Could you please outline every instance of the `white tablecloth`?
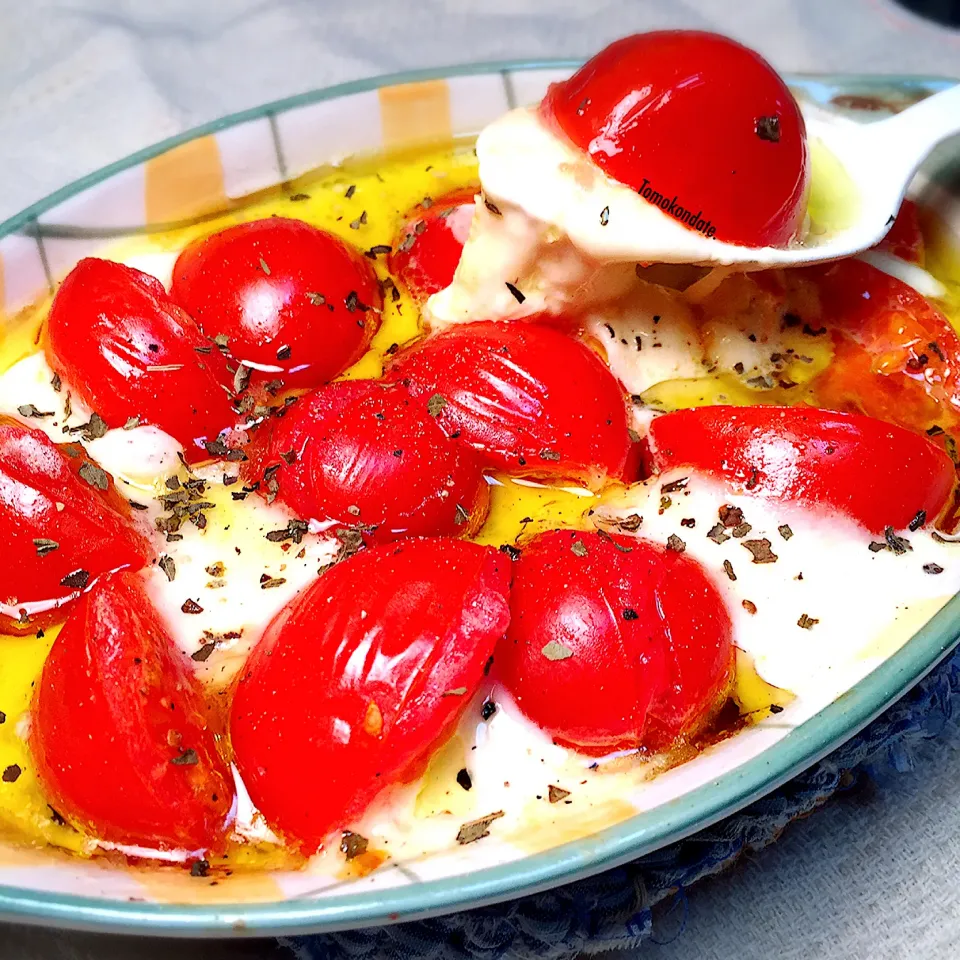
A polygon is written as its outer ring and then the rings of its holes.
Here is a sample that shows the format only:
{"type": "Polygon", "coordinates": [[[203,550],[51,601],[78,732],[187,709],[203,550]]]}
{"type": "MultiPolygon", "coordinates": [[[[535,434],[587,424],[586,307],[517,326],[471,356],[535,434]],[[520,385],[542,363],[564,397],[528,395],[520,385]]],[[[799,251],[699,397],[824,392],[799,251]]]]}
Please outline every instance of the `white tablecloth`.
{"type": "MultiPolygon", "coordinates": [[[[318,86],[390,71],[468,61],[529,57],[584,56],[625,32],[674,26],[722,30],[760,50],[781,70],[894,72],[960,75],[960,34],[927,23],[881,0],[339,0],[0,0],[0,220],[64,183],[150,143],[223,114],[318,86]]],[[[913,772],[884,778],[873,795],[839,801],[789,829],[778,845],[690,893],[685,929],[671,944],[648,945],[639,953],[662,960],[807,960],[898,960],[915,957],[950,960],[960,955],[960,813],[956,785],[960,780],[960,731],[925,748],[913,772]]],[[[0,957],[76,960],[271,957],[265,945],[171,945],[0,927],[0,957]]],[[[679,928],[679,914],[662,920],[661,940],[679,928]]]]}

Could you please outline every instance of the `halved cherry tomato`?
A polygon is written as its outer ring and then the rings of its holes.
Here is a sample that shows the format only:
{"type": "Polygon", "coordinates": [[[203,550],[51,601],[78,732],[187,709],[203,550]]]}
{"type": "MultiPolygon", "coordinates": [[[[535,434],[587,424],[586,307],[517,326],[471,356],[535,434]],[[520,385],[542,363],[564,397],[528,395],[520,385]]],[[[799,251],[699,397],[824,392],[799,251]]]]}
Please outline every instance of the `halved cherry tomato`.
{"type": "Polygon", "coordinates": [[[317,849],[333,830],[351,825],[384,786],[419,775],[431,749],[448,735],[481,681],[497,641],[505,634],[509,620],[509,560],[495,549],[449,539],[412,539],[367,550],[336,565],[276,616],[252,654],[239,681],[231,715],[231,734],[236,762],[254,803],[287,840],[299,843],[307,853],[317,849]]]}
{"type": "Polygon", "coordinates": [[[175,264],[170,295],[193,316],[202,331],[210,338],[227,337],[227,351],[234,361],[264,366],[266,371],[253,366],[251,382],[280,379],[284,387],[314,387],[330,381],[363,355],[380,324],[382,298],[372,263],[335,236],[299,220],[273,217],[235,225],[192,243],[183,250],[175,264]]]}
{"type": "Polygon", "coordinates": [[[190,461],[209,458],[203,443],[212,441],[238,419],[215,372],[224,362],[187,314],[168,297],[161,283],[152,276],[119,263],[86,257],[64,279],[53,301],[48,318],[46,347],[49,360],[70,390],[114,428],[122,426],[129,418],[138,417],[141,424],[154,424],[181,442],[190,461]]]}
{"type": "Polygon", "coordinates": [[[105,841],[156,848],[194,851],[218,846],[222,842],[226,819],[235,795],[229,768],[219,754],[211,721],[211,708],[144,591],[138,575],[123,572],[102,580],[79,602],[57,638],[46,661],[34,698],[30,746],[40,777],[56,810],[105,841]]]}
{"type": "Polygon", "coordinates": [[[749,246],[784,245],[796,234],[804,215],[809,173],[804,121],[792,94],[771,66],[756,53],[725,37],[697,31],[658,31],[626,37],[609,45],[567,80],[551,85],[540,107],[541,115],[566,135],[606,173],[657,203],[646,191],[661,195],[661,207],[675,217],[677,205],[715,228],[704,235],[749,246]]]}
{"type": "Polygon", "coordinates": [[[475,196],[480,191],[477,187],[458,190],[432,201],[429,205],[422,204],[408,213],[395,243],[389,261],[390,271],[401,280],[414,299],[421,302],[451,283],[465,242],[469,233],[475,207],[475,196]]]}
{"type": "Polygon", "coordinates": [[[925,259],[925,243],[919,220],[919,211],[915,202],[906,198],[902,203],[895,220],[884,238],[876,247],[903,259],[923,266],[925,259]]]}
{"type": "Polygon", "coordinates": [[[314,434],[349,405],[371,393],[372,382],[368,380],[346,380],[337,382],[299,397],[295,403],[279,409],[274,419],[265,421],[255,433],[254,440],[246,449],[248,460],[241,465],[241,476],[247,485],[256,484],[261,496],[271,496],[271,491],[300,517],[309,517],[324,510],[315,503],[309,446],[314,434]],[[271,474],[276,478],[276,487],[270,480],[271,474]],[[296,465],[296,469],[284,469],[296,465]]]}
{"type": "Polygon", "coordinates": [[[368,529],[372,539],[383,541],[403,536],[436,535],[471,536],[484,521],[489,507],[489,493],[479,459],[472,449],[447,436],[428,410],[427,402],[413,397],[398,385],[384,385],[375,381],[344,381],[329,385],[304,397],[275,423],[265,455],[256,459],[261,495],[273,491],[299,515],[368,529]]]}
{"type": "Polygon", "coordinates": [[[58,618],[58,609],[75,598],[101,574],[122,568],[140,569],[151,554],[149,542],[131,526],[129,505],[116,491],[108,474],[92,463],[78,444],[59,448],[40,430],[31,430],[5,418],[0,418],[0,619],[0,632],[30,632],[58,618]]]}
{"type": "Polygon", "coordinates": [[[823,322],[834,331],[835,360],[813,383],[818,403],[839,409],[854,410],[920,432],[940,429],[960,440],[960,339],[944,315],[913,288],[859,260],[848,260],[804,271],[819,287],[823,322]]]}
{"type": "Polygon", "coordinates": [[[593,755],[645,746],[662,749],[678,738],[693,736],[720,706],[728,694],[733,672],[732,626],[721,596],[695,560],[638,538],[559,529],[531,539],[514,565],[510,631],[496,653],[497,674],[525,714],[553,737],[556,742],[593,755]]]}
{"type": "Polygon", "coordinates": [[[438,421],[448,433],[477,448],[489,464],[518,475],[574,478],[596,487],[606,478],[622,476],[630,447],[625,400],[619,384],[600,358],[581,342],[554,329],[530,323],[501,323],[484,321],[448,331],[422,341],[395,357],[386,374],[390,380],[402,383],[415,398],[434,404],[438,421]]]}
{"type": "Polygon", "coordinates": [[[876,534],[889,526],[899,530],[907,527],[922,511],[924,519],[935,520],[948,498],[956,477],[952,461],[930,441],[907,430],[866,416],[804,407],[733,407],[717,406],[679,411],[653,419],[648,436],[654,469],[659,472],[687,466],[730,483],[739,492],[749,492],[761,497],[825,507],[848,515],[876,534]]]}
{"type": "Polygon", "coordinates": [[[660,750],[681,738],[688,739],[698,733],[723,705],[730,691],[734,675],[733,633],[728,611],[716,587],[696,559],[665,549],[662,553],[663,575],[656,588],[657,609],[661,617],[666,639],[666,684],[650,704],[644,740],[646,746],[660,750]]]}

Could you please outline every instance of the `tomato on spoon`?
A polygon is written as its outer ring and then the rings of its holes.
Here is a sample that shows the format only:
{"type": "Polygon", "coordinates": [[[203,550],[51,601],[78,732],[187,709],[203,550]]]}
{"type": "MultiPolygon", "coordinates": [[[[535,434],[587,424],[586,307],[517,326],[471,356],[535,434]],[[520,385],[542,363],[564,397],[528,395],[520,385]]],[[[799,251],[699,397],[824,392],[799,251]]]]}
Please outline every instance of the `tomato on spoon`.
{"type": "Polygon", "coordinates": [[[673,30],[636,34],[610,44],[568,79],[552,85],[540,105],[541,116],[564,134],[609,176],[648,197],[651,190],[713,225],[716,239],[752,247],[784,245],[795,236],[804,217],[809,171],[804,122],[795,99],[772,67],[756,53],[728,38],[705,32],[673,30]]]}
{"type": "Polygon", "coordinates": [[[321,385],[335,378],[362,355],[380,324],[382,297],[371,262],[334,235],[297,219],[273,217],[232,226],[189,244],[178,257],[173,272],[171,297],[192,315],[207,338],[226,337],[226,351],[235,363],[249,361],[253,384],[279,379],[284,387],[306,388],[321,385]]]}
{"type": "Polygon", "coordinates": [[[217,747],[212,709],[147,596],[138,575],[121,572],[102,581],[78,603],[53,645],[35,691],[29,744],[40,777],[54,806],[66,818],[108,842],[171,850],[198,851],[221,845],[234,796],[233,778],[217,747]]]}
{"type": "Polygon", "coordinates": [[[419,776],[431,750],[447,737],[483,679],[490,658],[509,621],[509,559],[493,548],[450,539],[412,539],[367,550],[334,566],[274,618],[244,667],[233,703],[230,728],[236,762],[253,801],[274,828],[309,854],[321,846],[333,831],[351,826],[384,787],[419,776]]]}
{"type": "Polygon", "coordinates": [[[591,531],[557,530],[540,535],[524,545],[514,566],[510,630],[496,653],[496,673],[523,712],[561,744],[595,756],[645,746],[660,750],[679,738],[693,736],[720,706],[728,693],[733,674],[732,626],[721,596],[696,561],[645,540],[620,534],[606,535],[591,531]]]}
{"type": "Polygon", "coordinates": [[[660,473],[677,468],[693,468],[728,483],[739,492],[748,492],[757,496],[835,510],[854,519],[876,535],[888,528],[904,529],[916,519],[935,521],[946,503],[956,478],[954,466],[945,453],[925,438],[899,427],[866,416],[805,407],[734,407],[716,406],[678,411],[653,419],[648,436],[653,469],[660,473]]]}
{"type": "Polygon", "coordinates": [[[404,223],[394,244],[389,263],[391,273],[398,277],[416,301],[423,302],[432,294],[448,286],[452,281],[465,242],[469,233],[475,207],[476,187],[459,190],[420,205],[406,215],[404,223]]]}
{"type": "Polygon", "coordinates": [[[272,492],[302,517],[334,522],[342,526],[361,526],[372,539],[382,541],[405,536],[444,535],[471,536],[486,518],[490,496],[479,458],[471,448],[447,436],[426,401],[413,397],[399,385],[385,385],[375,381],[341,381],[304,396],[273,424],[264,455],[254,457],[244,475],[252,481],[260,480],[259,492],[269,497],[272,492]]]}
{"type": "Polygon", "coordinates": [[[171,300],[157,278],[117,262],[85,257],[63,280],[54,298],[47,321],[46,351],[51,364],[67,387],[111,427],[121,427],[130,419],[157,426],[182,443],[188,461],[209,458],[205,445],[236,423],[237,416],[222,385],[223,358],[183,309],[171,300]]]}
{"type": "Polygon", "coordinates": [[[434,406],[437,421],[449,435],[475,447],[490,465],[521,476],[574,479],[598,487],[607,477],[620,478],[627,464],[630,443],[625,400],[621,387],[601,359],[580,341],[551,328],[531,323],[475,322],[428,338],[397,355],[386,371],[387,379],[402,384],[414,398],[434,406]]]}
{"type": "Polygon", "coordinates": [[[30,430],[4,417],[0,420],[0,632],[31,632],[59,617],[57,612],[104,573],[123,568],[140,569],[151,555],[150,543],[131,525],[129,504],[116,492],[110,476],[88,459],[80,445],[57,446],[40,430],[30,430]]]}

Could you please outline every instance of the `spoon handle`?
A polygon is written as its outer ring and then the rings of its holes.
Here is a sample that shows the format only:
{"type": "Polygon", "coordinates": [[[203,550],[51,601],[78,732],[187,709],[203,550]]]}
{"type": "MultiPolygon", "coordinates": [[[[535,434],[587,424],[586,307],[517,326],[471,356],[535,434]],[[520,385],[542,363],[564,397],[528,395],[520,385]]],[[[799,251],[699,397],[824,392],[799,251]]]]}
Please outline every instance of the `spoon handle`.
{"type": "Polygon", "coordinates": [[[878,154],[888,168],[895,170],[906,180],[937,145],[950,136],[960,132],[960,83],[928,97],[891,118],[873,124],[870,128],[878,154]]]}

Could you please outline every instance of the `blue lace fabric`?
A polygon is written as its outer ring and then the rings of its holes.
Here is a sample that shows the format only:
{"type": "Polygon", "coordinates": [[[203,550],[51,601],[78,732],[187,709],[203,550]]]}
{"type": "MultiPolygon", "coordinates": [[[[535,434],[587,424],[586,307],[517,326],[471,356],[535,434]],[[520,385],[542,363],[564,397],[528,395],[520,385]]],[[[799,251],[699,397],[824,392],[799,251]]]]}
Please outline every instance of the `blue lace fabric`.
{"type": "Polygon", "coordinates": [[[952,716],[954,698],[960,691],[960,653],[959,649],[859,734],[837,750],[778,789],[716,825],[616,869],[548,891],[500,904],[422,921],[307,937],[283,938],[278,942],[296,960],[551,960],[635,948],[653,935],[653,911],[684,899],[684,891],[702,879],[731,867],[742,854],[760,849],[774,842],[791,821],[808,814],[835,794],[856,784],[867,766],[883,763],[902,771],[910,768],[911,747],[942,732],[952,716]]]}

